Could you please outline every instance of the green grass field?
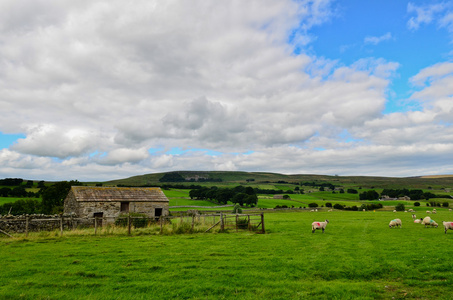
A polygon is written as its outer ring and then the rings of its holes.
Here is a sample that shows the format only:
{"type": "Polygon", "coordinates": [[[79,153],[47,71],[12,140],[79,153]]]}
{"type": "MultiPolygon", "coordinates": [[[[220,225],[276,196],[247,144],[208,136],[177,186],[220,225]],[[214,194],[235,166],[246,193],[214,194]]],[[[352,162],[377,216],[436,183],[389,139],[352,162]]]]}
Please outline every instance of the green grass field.
{"type": "MultiPolygon", "coordinates": [[[[266,235],[242,232],[171,235],[144,234],[134,230],[132,237],[124,234],[94,236],[92,229],[77,235],[66,234],[60,238],[57,232],[30,235],[27,239],[17,234],[13,239],[4,236],[0,236],[0,247],[2,271],[0,275],[0,299],[265,299],[453,299],[453,258],[451,254],[453,231],[443,234],[443,228],[425,228],[421,225],[413,223],[410,213],[382,211],[370,212],[357,212],[339,211],[314,213],[305,211],[269,213],[265,214],[266,235]],[[310,225],[313,220],[322,221],[327,218],[330,222],[324,234],[319,231],[312,234],[310,225]],[[388,222],[398,216],[403,222],[402,228],[389,229],[388,222]]],[[[453,220],[453,213],[438,207],[438,214],[430,216],[436,221],[453,220]]]]}
{"type": "MultiPolygon", "coordinates": [[[[28,199],[30,198],[25,198],[9,197],[0,197],[0,205],[2,205],[6,203],[10,203],[14,202],[18,200],[24,199],[28,199]]],[[[34,197],[33,199],[35,199],[34,197]]]]}

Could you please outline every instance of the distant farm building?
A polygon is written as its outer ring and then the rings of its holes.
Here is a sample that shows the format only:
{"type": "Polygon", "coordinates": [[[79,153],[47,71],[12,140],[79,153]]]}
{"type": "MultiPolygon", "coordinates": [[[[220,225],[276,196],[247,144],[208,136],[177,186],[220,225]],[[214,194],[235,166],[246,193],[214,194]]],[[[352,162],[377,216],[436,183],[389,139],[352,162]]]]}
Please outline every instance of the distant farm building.
{"type": "Polygon", "coordinates": [[[169,213],[169,201],[160,188],[129,188],[72,186],[64,202],[64,213],[74,215],[81,218],[91,218],[95,217],[114,218],[124,214],[133,213],[143,214],[151,218],[157,218],[161,216],[167,216],[169,213]]]}

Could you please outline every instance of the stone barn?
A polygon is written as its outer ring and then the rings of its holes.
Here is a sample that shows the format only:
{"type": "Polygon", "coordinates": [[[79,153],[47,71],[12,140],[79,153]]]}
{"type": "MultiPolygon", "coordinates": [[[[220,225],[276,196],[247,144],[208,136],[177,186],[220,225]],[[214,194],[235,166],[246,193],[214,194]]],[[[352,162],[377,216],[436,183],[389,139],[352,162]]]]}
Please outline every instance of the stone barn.
{"type": "Polygon", "coordinates": [[[103,217],[108,218],[106,222],[113,222],[117,216],[131,213],[136,213],[145,215],[151,218],[157,218],[161,216],[167,216],[169,213],[169,201],[160,188],[129,188],[72,186],[64,202],[64,214],[73,214],[78,217],[83,218],[103,217]]]}

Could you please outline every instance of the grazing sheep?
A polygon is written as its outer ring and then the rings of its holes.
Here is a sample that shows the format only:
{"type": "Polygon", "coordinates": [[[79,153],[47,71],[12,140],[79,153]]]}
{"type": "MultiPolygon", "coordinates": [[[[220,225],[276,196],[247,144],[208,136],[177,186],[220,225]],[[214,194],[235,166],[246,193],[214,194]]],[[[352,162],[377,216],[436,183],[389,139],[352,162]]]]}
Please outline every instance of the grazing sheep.
{"type": "Polygon", "coordinates": [[[435,214],[437,213],[436,209],[433,209],[432,213],[435,214]]]}
{"type": "Polygon", "coordinates": [[[429,225],[433,227],[438,227],[438,224],[433,220],[429,217],[425,217],[421,223],[421,224],[425,225],[425,229],[427,225],[429,225]]]}
{"type": "Polygon", "coordinates": [[[444,227],[445,233],[446,234],[448,229],[453,230],[453,222],[448,221],[446,222],[447,221],[442,221],[444,227]]]}
{"type": "Polygon", "coordinates": [[[421,223],[423,219],[416,219],[415,218],[414,223],[421,223]]]}
{"type": "Polygon", "coordinates": [[[394,210],[392,211],[395,213],[398,211],[394,210]]]}
{"type": "Polygon", "coordinates": [[[392,228],[396,226],[396,227],[401,226],[402,228],[402,221],[399,219],[394,219],[392,220],[391,220],[389,224],[389,228],[392,228]]]}
{"type": "Polygon", "coordinates": [[[328,212],[332,212],[334,210],[330,209],[329,208],[328,212]]]}
{"type": "Polygon", "coordinates": [[[428,214],[432,212],[430,211],[426,211],[427,214],[428,212],[428,214]]]}
{"type": "Polygon", "coordinates": [[[449,209],[449,211],[452,211],[452,209],[449,209]]]}
{"type": "Polygon", "coordinates": [[[416,215],[414,214],[412,214],[412,218],[415,220],[416,219],[416,215]]]}
{"type": "Polygon", "coordinates": [[[412,209],[407,210],[410,212],[414,212],[414,210],[412,209]]]}
{"type": "Polygon", "coordinates": [[[312,233],[316,232],[314,231],[317,230],[322,229],[323,234],[324,232],[324,231],[327,225],[328,222],[329,224],[329,221],[327,219],[323,222],[316,222],[316,221],[312,223],[312,233]]]}

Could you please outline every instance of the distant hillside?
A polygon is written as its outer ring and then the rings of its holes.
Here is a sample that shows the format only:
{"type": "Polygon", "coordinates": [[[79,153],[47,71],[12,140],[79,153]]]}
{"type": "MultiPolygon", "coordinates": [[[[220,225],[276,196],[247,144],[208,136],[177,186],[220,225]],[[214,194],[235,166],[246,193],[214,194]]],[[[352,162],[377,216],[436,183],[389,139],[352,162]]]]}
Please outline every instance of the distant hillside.
{"type": "Polygon", "coordinates": [[[205,180],[221,180],[221,182],[215,182],[211,183],[219,186],[224,185],[255,184],[285,182],[295,184],[303,182],[328,182],[336,185],[367,188],[401,188],[399,187],[427,189],[431,187],[435,189],[446,188],[453,188],[453,175],[409,177],[404,178],[388,177],[356,176],[337,176],[306,174],[287,175],[275,173],[257,172],[216,171],[215,171],[174,171],[176,172],[157,173],[135,176],[123,179],[104,182],[107,185],[120,185],[135,186],[173,184],[170,182],[160,182],[159,180],[166,174],[173,173],[177,173],[187,180],[184,184],[203,184],[205,180]]]}

